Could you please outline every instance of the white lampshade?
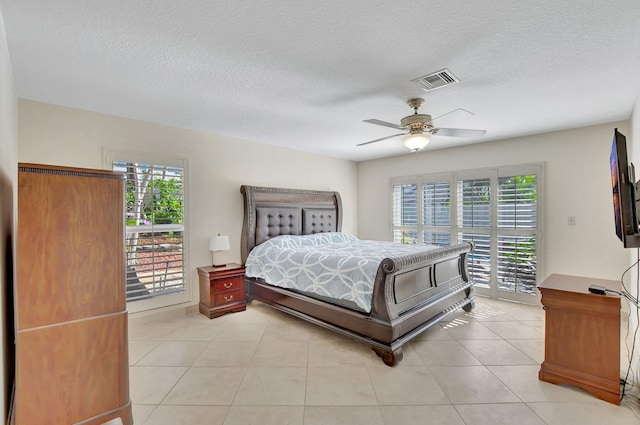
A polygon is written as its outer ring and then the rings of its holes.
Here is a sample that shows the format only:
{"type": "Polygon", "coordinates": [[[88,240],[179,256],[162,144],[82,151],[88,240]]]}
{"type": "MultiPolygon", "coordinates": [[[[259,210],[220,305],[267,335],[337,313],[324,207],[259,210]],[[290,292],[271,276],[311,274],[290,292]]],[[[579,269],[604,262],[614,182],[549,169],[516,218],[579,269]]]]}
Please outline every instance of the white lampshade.
{"type": "Polygon", "coordinates": [[[403,138],[403,144],[409,149],[415,152],[420,150],[427,146],[429,142],[431,137],[431,133],[424,133],[422,134],[409,134],[403,138]]]}
{"type": "Polygon", "coordinates": [[[209,250],[214,252],[217,251],[225,251],[230,250],[230,244],[229,239],[227,235],[218,235],[213,237],[210,237],[209,242],[209,250]]]}
{"type": "Polygon", "coordinates": [[[209,242],[209,249],[212,253],[213,267],[222,267],[227,265],[223,263],[219,263],[216,260],[216,252],[225,251],[230,250],[230,246],[229,239],[227,235],[222,235],[218,234],[217,236],[210,237],[209,242]]]}

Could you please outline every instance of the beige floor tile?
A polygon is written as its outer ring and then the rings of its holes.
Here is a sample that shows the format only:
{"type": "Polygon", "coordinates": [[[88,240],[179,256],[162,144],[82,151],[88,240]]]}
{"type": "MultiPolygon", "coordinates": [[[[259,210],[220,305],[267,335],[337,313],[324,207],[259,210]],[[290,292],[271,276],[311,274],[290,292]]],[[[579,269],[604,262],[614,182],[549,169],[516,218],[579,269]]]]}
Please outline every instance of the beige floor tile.
{"type": "Polygon", "coordinates": [[[495,375],[517,395],[524,402],[578,401],[594,401],[594,397],[585,391],[573,386],[565,385],[556,385],[538,380],[539,365],[533,365],[531,366],[489,366],[488,369],[495,375]]]}
{"type": "Polygon", "coordinates": [[[212,341],[222,329],[223,325],[214,319],[209,319],[203,315],[190,318],[189,322],[178,328],[166,335],[166,340],[179,341],[212,341]]]}
{"type": "Polygon", "coordinates": [[[430,367],[429,369],[442,389],[452,404],[481,403],[503,403],[520,402],[521,400],[499,380],[484,366],[459,366],[457,367],[430,367]]]}
{"type": "Polygon", "coordinates": [[[308,370],[306,405],[331,405],[335,406],[354,405],[377,405],[377,400],[375,394],[367,369],[363,367],[348,367],[341,366],[337,367],[309,367],[308,370]]]}
{"type": "Polygon", "coordinates": [[[165,341],[160,343],[136,364],[143,366],[191,366],[195,361],[207,347],[211,343],[202,341],[165,341]]]}
{"type": "Polygon", "coordinates": [[[441,340],[455,340],[448,332],[446,332],[440,324],[436,324],[426,331],[418,335],[414,340],[440,341],[441,340]]]}
{"type": "Polygon", "coordinates": [[[232,402],[241,383],[247,369],[235,367],[217,367],[213,368],[203,367],[193,367],[180,379],[162,402],[162,404],[169,405],[230,405],[232,402]]]}
{"type": "Polygon", "coordinates": [[[387,368],[381,369],[375,368],[369,370],[370,377],[376,394],[379,405],[417,405],[444,404],[448,403],[448,399],[440,387],[426,367],[387,368]]]}
{"type": "Polygon", "coordinates": [[[512,302],[502,301],[496,301],[500,303],[500,307],[506,312],[518,320],[544,320],[545,313],[541,305],[530,305],[512,302]]]}
{"type": "Polygon", "coordinates": [[[450,341],[415,341],[410,344],[426,366],[452,366],[481,365],[480,361],[473,356],[460,342],[454,340],[450,341]]]}
{"type": "Polygon", "coordinates": [[[231,406],[223,425],[303,425],[304,406],[231,406]]]}
{"type": "Polygon", "coordinates": [[[601,401],[580,389],[570,386],[548,384],[537,379],[539,365],[544,359],[544,312],[541,308],[479,297],[472,313],[457,312],[404,346],[404,360],[391,369],[366,344],[316,326],[257,302],[251,303],[245,312],[229,314],[211,320],[199,314],[187,315],[180,311],[130,316],[129,331],[130,387],[135,423],[142,425],[208,423],[229,425],[314,424],[366,423],[393,425],[463,425],[462,412],[467,425],[490,423],[539,424],[532,411],[550,425],[639,424],[638,418],[627,405],[618,407],[601,401]],[[139,361],[145,358],[144,363],[189,363],[192,351],[199,343],[207,346],[190,366],[143,366],[139,361]],[[534,363],[518,366],[522,359],[508,344],[529,357],[534,363]],[[290,367],[306,355],[308,362],[298,367],[290,367]],[[482,366],[476,356],[485,362],[497,365],[482,366]],[[285,366],[259,366],[255,364],[281,364],[285,366]],[[529,411],[521,403],[526,401],[529,411]]]}
{"type": "Polygon", "coordinates": [[[135,364],[161,342],[159,341],[150,341],[132,340],[128,342],[129,361],[129,365],[133,365],[135,364]]]}
{"type": "Polygon", "coordinates": [[[309,342],[309,366],[363,366],[364,362],[363,351],[364,349],[362,344],[354,341],[339,339],[334,340],[328,339],[314,340],[309,342]]]}
{"type": "Polygon", "coordinates": [[[524,403],[510,403],[506,404],[484,404],[456,405],[455,407],[467,425],[510,425],[516,423],[519,425],[545,425],[545,422],[539,417],[524,403]]]}
{"type": "Polygon", "coordinates": [[[132,412],[133,420],[134,424],[143,424],[146,420],[157,407],[158,406],[154,404],[148,405],[136,404],[132,404],[132,412]]]}
{"type": "Polygon", "coordinates": [[[470,312],[466,313],[466,317],[472,318],[477,321],[481,322],[490,321],[513,321],[517,319],[505,311],[500,305],[492,305],[482,304],[476,303],[476,307],[470,312]]]}
{"type": "Polygon", "coordinates": [[[384,420],[384,425],[465,425],[463,421],[455,409],[452,405],[445,405],[419,406],[380,406],[380,410],[384,420]]]}
{"type": "Polygon", "coordinates": [[[263,335],[262,339],[272,341],[309,341],[310,337],[309,330],[309,325],[299,318],[293,321],[280,321],[268,324],[263,335]]]}
{"type": "Polygon", "coordinates": [[[218,425],[222,425],[226,415],[228,408],[227,406],[171,406],[161,405],[152,413],[143,425],[192,425],[197,424],[218,425]]]}
{"type": "Polygon", "coordinates": [[[483,324],[497,334],[504,339],[535,339],[544,338],[544,330],[536,329],[527,326],[520,322],[484,322],[483,324]]]}
{"type": "Polygon", "coordinates": [[[214,339],[216,341],[260,341],[266,329],[267,324],[247,323],[229,323],[224,325],[214,339]]]}
{"type": "Polygon", "coordinates": [[[461,340],[460,343],[476,358],[484,365],[518,365],[537,364],[537,362],[515,347],[504,340],[461,340]]]}
{"type": "Polygon", "coordinates": [[[213,341],[200,355],[192,365],[198,367],[208,366],[213,367],[238,367],[247,366],[250,364],[258,345],[258,341],[213,341]]]}
{"type": "Polygon", "coordinates": [[[306,367],[249,367],[233,403],[235,405],[285,405],[290,406],[303,405],[305,401],[306,375],[306,367]]]}
{"type": "Polygon", "coordinates": [[[545,327],[545,320],[530,320],[524,321],[525,320],[519,322],[523,324],[540,332],[544,335],[545,327]]]}
{"type": "Polygon", "coordinates": [[[145,317],[140,319],[133,319],[129,321],[128,332],[128,336],[129,340],[163,340],[170,334],[181,327],[181,320],[178,318],[153,321],[151,318],[145,317]]]}
{"type": "Polygon", "coordinates": [[[544,344],[544,338],[539,338],[537,339],[507,339],[506,341],[508,342],[526,354],[533,359],[540,365],[544,360],[545,349],[544,344]]]}
{"type": "Polygon", "coordinates": [[[618,406],[599,400],[595,402],[532,403],[528,403],[529,407],[549,425],[637,425],[640,420],[630,409],[618,406]]]}
{"type": "Polygon", "coordinates": [[[261,341],[258,346],[249,366],[282,366],[297,367],[301,366],[306,367],[308,359],[309,346],[309,342],[289,341],[261,341]]]}
{"type": "Polygon", "coordinates": [[[466,339],[464,340],[475,339],[491,339],[489,340],[501,339],[501,337],[488,328],[488,325],[492,323],[504,323],[502,322],[479,322],[460,319],[460,320],[444,323],[442,324],[444,329],[457,340],[466,339]]]}
{"type": "Polygon", "coordinates": [[[129,368],[130,391],[132,403],[137,404],[159,404],[174,386],[187,371],[187,367],[155,367],[133,366],[129,368]]]}
{"type": "Polygon", "coordinates": [[[304,414],[304,425],[384,425],[381,414],[377,406],[306,406],[304,414]]]}

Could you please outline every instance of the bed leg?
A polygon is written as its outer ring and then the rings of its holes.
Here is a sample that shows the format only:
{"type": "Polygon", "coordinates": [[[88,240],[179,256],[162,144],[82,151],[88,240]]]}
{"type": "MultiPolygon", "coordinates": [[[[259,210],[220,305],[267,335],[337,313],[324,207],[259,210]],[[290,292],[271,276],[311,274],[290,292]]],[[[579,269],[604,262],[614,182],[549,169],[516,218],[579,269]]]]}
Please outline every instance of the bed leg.
{"type": "Polygon", "coordinates": [[[383,349],[378,347],[372,346],[372,350],[380,357],[381,357],[384,363],[388,366],[392,367],[398,364],[403,358],[403,351],[401,347],[397,348],[396,350],[390,351],[383,349]]]}
{"type": "Polygon", "coordinates": [[[471,312],[475,305],[474,301],[471,301],[462,307],[462,309],[466,312],[471,312]]]}

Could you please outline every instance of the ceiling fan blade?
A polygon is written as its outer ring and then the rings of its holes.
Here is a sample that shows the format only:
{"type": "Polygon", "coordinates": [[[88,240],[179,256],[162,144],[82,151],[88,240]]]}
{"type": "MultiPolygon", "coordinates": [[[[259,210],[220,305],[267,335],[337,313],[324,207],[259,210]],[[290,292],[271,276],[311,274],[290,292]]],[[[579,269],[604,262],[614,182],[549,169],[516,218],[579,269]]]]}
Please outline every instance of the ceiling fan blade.
{"type": "Polygon", "coordinates": [[[433,130],[433,134],[437,134],[438,136],[457,137],[470,138],[475,137],[479,137],[485,134],[487,130],[467,129],[445,128],[438,128],[433,130]]]}
{"type": "Polygon", "coordinates": [[[363,122],[379,125],[396,129],[401,130],[405,128],[399,125],[383,121],[375,119],[369,119],[367,120],[363,120],[363,122]]]}
{"type": "Polygon", "coordinates": [[[377,139],[362,143],[361,143],[355,146],[361,146],[365,145],[370,144],[384,140],[407,134],[408,133],[400,133],[398,134],[392,135],[377,139]]]}
{"type": "Polygon", "coordinates": [[[438,119],[442,118],[446,116],[457,112],[460,111],[464,112],[473,116],[476,114],[463,108],[458,108],[456,109],[455,109],[446,113],[431,119],[432,122],[438,119]]]}

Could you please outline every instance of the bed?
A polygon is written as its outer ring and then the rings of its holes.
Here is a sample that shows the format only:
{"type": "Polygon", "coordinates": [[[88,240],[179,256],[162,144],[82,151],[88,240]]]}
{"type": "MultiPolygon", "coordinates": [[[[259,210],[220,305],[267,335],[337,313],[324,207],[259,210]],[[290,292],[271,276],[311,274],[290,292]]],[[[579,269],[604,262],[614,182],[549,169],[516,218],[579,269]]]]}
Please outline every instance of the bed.
{"type": "MultiPolygon", "coordinates": [[[[467,255],[473,248],[471,242],[453,245],[438,247],[414,247],[394,251],[377,262],[372,273],[369,306],[349,296],[339,299],[321,292],[317,293],[279,286],[280,282],[269,282],[254,271],[245,273],[245,281],[247,302],[258,301],[307,321],[368,344],[388,366],[394,366],[403,359],[402,346],[458,309],[469,311],[473,308],[472,282],[467,273],[467,255]]],[[[339,192],[248,186],[243,184],[241,191],[244,201],[244,214],[241,243],[241,256],[245,267],[251,252],[253,262],[257,252],[265,253],[268,244],[286,246],[337,240],[352,239],[342,233],[342,204],[339,192]],[[305,242],[296,242],[298,236],[305,242]]]]}

